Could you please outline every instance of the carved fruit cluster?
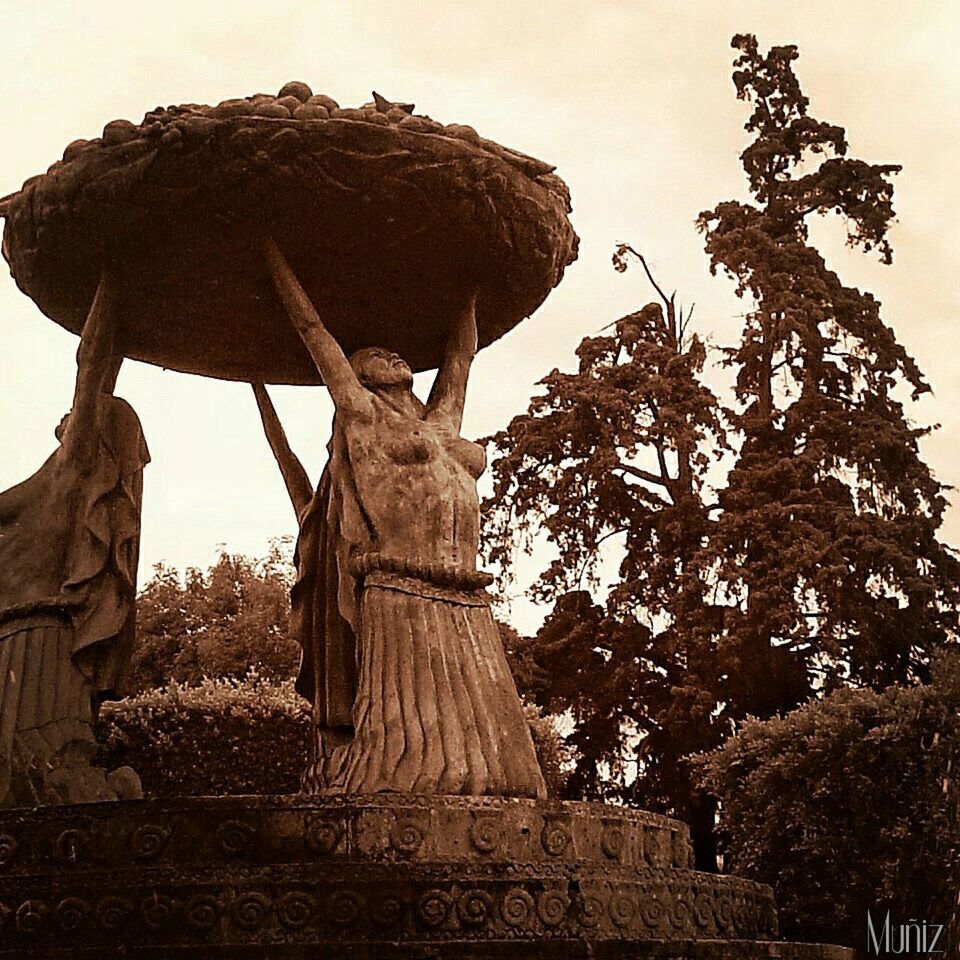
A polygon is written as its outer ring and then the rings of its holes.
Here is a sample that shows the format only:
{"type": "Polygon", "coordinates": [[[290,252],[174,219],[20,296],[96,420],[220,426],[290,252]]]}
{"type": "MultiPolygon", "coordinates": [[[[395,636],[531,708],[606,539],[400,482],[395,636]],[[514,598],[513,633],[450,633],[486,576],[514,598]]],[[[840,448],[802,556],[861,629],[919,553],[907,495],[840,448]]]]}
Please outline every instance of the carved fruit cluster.
{"type": "Polygon", "coordinates": [[[283,86],[276,96],[260,93],[245,97],[225,100],[214,106],[190,103],[157,108],[146,113],[140,125],[122,118],[106,123],[100,138],[75,140],[65,148],[62,160],[52,166],[49,172],[91,150],[122,145],[142,139],[156,139],[167,147],[175,146],[185,137],[206,133],[216,122],[242,118],[309,121],[330,120],[347,120],[385,126],[395,126],[411,132],[436,134],[461,140],[484,148],[510,162],[533,178],[553,172],[554,166],[480,137],[472,126],[461,124],[443,124],[427,116],[413,114],[414,105],[394,103],[374,92],[374,100],[357,107],[342,107],[332,97],[322,94],[315,95],[306,83],[294,81],[283,86]]]}

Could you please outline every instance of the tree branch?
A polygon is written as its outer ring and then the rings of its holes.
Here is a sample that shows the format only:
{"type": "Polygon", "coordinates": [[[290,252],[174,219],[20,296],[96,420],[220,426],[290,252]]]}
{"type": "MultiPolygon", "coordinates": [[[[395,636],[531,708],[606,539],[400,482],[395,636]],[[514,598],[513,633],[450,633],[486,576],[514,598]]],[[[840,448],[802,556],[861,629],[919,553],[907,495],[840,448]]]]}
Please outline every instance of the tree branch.
{"type": "Polygon", "coordinates": [[[643,255],[638,252],[631,245],[625,245],[624,249],[635,256],[641,264],[647,276],[649,281],[663,301],[665,307],[669,308],[670,300],[656,281],[643,255]]]}
{"type": "Polygon", "coordinates": [[[686,336],[686,331],[693,316],[696,304],[694,302],[690,307],[685,318],[681,309],[679,333],[680,337],[678,346],[682,346],[686,336]]]}
{"type": "Polygon", "coordinates": [[[673,481],[669,476],[659,475],[653,473],[624,463],[619,463],[612,469],[620,469],[627,473],[640,479],[652,483],[663,486],[669,490],[670,486],[673,481]]]}

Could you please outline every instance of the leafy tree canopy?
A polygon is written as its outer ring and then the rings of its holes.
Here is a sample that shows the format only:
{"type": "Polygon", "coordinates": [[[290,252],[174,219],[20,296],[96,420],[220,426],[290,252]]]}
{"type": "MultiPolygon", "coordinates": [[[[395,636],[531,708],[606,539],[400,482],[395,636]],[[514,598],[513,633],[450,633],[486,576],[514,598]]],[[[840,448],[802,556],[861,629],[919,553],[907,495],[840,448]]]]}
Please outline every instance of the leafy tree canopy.
{"type": "Polygon", "coordinates": [[[138,639],[132,667],[132,688],[139,691],[173,682],[198,685],[204,677],[244,677],[254,665],[263,678],[286,679],[295,675],[300,647],[289,635],[289,591],[293,574],[287,541],[275,540],[265,558],[259,561],[223,551],[206,571],[190,567],[182,577],[176,569],[160,564],[155,567],[154,573],[138,597],[138,639]]]}
{"type": "Polygon", "coordinates": [[[960,932],[960,787],[956,775],[960,756],[960,660],[955,656],[938,660],[930,685],[890,687],[880,691],[843,689],[770,722],[749,721],[718,750],[698,759],[704,782],[721,801],[721,830],[728,866],[740,874],[775,886],[782,933],[786,938],[846,944],[862,948],[867,909],[879,927],[888,908],[897,921],[917,918],[955,928],[953,936],[943,935],[941,947],[958,946],[955,934],[960,932]]]}
{"type": "Polygon", "coordinates": [[[746,308],[740,337],[719,351],[735,382],[726,406],[703,383],[705,346],[632,248],[622,244],[613,258],[618,271],[638,261],[660,300],[616,322],[609,334],[582,341],[576,373],[549,373],[527,411],[491,439],[495,491],[485,504],[488,558],[506,566],[516,546],[546,536],[556,555],[532,589],[554,608],[536,637],[519,645],[537,700],[553,711],[571,711],[579,761],[569,789],[589,794],[610,793],[691,818],[708,866],[713,807],[695,789],[683,757],[716,744],[748,716],[769,717],[843,684],[881,686],[926,679],[932,653],[954,638],[960,566],[937,536],[945,507],[944,491],[920,456],[919,443],[928,430],[911,422],[905,405],[930,388],[881,315],[874,296],[843,283],[809,239],[812,218],[837,216],[850,246],[892,262],[893,164],[872,164],[849,156],[844,128],[812,118],[795,72],[796,47],[774,47],[764,54],[752,35],[734,37],[736,95],[749,104],[748,143],[741,156],[750,200],[727,200],[698,217],[712,271],[732,278],[746,308]],[[610,543],[620,546],[619,566],[600,590],[600,560],[610,543]]]}
{"type": "Polygon", "coordinates": [[[816,678],[828,687],[849,680],[878,686],[925,676],[931,651],[948,638],[956,625],[957,560],[936,538],[945,507],[944,491],[920,456],[919,441],[929,430],[912,424],[899,397],[904,392],[915,398],[929,389],[918,368],[880,316],[880,303],[870,294],[843,284],[807,238],[810,217],[831,213],[839,215],[850,246],[877,252],[885,264],[893,260],[888,234],[894,216],[892,176],[900,167],[850,158],[844,129],[812,118],[792,66],[799,54],[794,46],[775,47],[763,55],[754,36],[734,36],[736,95],[754,108],[744,127],[753,138],[740,156],[753,199],[746,203],[726,201],[699,217],[712,270],[732,276],[749,307],[739,342],[724,350],[725,362],[735,371],[737,406],[732,421],[742,440],[739,454],[720,497],[719,520],[697,562],[704,581],[715,583],[725,608],[722,641],[737,648],[740,664],[730,676],[728,700],[736,720],[750,712],[765,717],[812,694],[816,678]],[[790,651],[778,661],[774,647],[790,651]]]}

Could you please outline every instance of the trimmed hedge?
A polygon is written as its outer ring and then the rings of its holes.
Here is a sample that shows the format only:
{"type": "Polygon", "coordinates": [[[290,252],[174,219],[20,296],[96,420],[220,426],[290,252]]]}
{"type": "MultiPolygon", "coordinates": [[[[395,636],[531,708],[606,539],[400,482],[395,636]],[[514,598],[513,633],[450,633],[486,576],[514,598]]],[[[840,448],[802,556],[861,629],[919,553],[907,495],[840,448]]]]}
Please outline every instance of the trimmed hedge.
{"type": "Polygon", "coordinates": [[[960,659],[942,660],[930,685],[911,687],[892,686],[882,691],[843,689],[784,716],[764,722],[751,720],[719,750],[698,757],[704,785],[719,799],[721,834],[728,870],[774,886],[784,937],[864,947],[867,909],[879,925],[889,907],[893,924],[917,921],[954,926],[952,948],[960,951],[960,784],[960,659]]]}
{"type": "Polygon", "coordinates": [[[297,792],[306,754],[310,724],[309,705],[294,691],[293,680],[278,681],[261,677],[253,670],[243,678],[206,678],[193,687],[172,683],[165,687],[149,690],[127,699],[102,705],[98,724],[102,763],[110,768],[127,764],[139,772],[146,797],[254,794],[281,794],[297,792]]]}
{"type": "MultiPolygon", "coordinates": [[[[98,739],[102,745],[100,763],[110,768],[129,764],[140,774],[146,797],[296,794],[307,755],[311,723],[309,704],[294,691],[293,681],[264,678],[252,670],[243,678],[206,678],[195,686],[172,684],[101,706],[98,739]]],[[[526,707],[527,717],[550,794],[555,797],[561,787],[568,756],[553,720],[541,716],[537,707],[526,707]]]]}

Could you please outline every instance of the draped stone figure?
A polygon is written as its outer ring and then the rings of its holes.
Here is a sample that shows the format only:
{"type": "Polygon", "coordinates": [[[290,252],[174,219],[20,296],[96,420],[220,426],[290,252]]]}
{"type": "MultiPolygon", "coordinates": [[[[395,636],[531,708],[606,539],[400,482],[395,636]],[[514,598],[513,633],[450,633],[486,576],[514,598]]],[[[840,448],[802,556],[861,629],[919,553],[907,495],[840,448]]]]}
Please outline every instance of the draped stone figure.
{"type": "Polygon", "coordinates": [[[304,651],[296,688],[313,703],[317,737],[314,755],[303,780],[306,792],[358,794],[392,791],[419,794],[545,796],[545,785],[485,589],[492,579],[477,569],[479,510],[476,481],[486,465],[483,447],[459,436],[468,372],[478,343],[473,299],[459,310],[428,402],[424,405],[412,392],[413,375],[407,363],[386,349],[366,348],[347,358],[326,328],[275,243],[267,242],[267,257],[279,295],[327,385],[336,409],[327,465],[316,492],[290,448],[264,387],[254,386],[265,429],[298,515],[297,579],[292,592],[293,630],[304,651]]]}
{"type": "Polygon", "coordinates": [[[150,460],[138,417],[127,402],[112,395],[121,360],[113,354],[115,312],[110,277],[104,274],[83,330],[72,410],[56,430],[59,446],[32,477],[0,494],[0,807],[90,801],[137,795],[140,787],[131,770],[119,780],[90,764],[96,748],[92,727],[100,701],[116,693],[134,642],[136,570],[138,561],[143,468],[150,460]]]}

